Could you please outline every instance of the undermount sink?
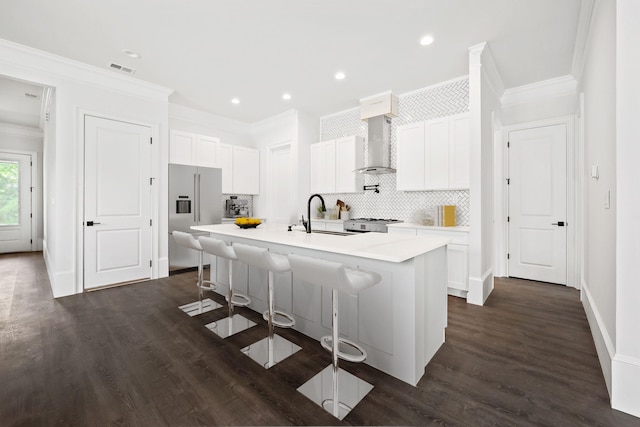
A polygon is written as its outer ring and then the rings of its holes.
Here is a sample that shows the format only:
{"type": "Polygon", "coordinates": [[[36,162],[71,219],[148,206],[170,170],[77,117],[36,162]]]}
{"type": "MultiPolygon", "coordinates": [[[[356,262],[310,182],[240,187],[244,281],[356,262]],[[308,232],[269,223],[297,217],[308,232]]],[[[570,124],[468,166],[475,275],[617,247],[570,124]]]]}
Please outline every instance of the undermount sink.
{"type": "Polygon", "coordinates": [[[349,236],[357,234],[358,233],[346,232],[331,231],[323,230],[312,230],[312,233],[326,234],[330,235],[343,236],[349,236]]]}

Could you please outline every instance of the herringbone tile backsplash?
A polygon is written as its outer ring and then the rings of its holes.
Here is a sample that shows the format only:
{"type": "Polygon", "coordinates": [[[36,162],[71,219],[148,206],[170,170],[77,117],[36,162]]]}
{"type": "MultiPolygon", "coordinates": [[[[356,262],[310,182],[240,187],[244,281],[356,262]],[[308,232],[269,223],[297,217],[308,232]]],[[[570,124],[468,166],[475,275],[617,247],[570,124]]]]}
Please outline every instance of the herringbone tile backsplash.
{"type": "MultiPolygon", "coordinates": [[[[458,225],[469,225],[469,191],[440,191],[406,192],[396,190],[396,174],[385,174],[383,175],[365,175],[365,185],[379,184],[380,194],[369,191],[359,193],[322,195],[330,207],[335,203],[334,198],[339,199],[351,206],[351,218],[366,217],[399,219],[407,222],[421,216],[425,208],[438,205],[456,205],[456,221],[458,225]]],[[[396,168],[396,126],[462,113],[469,111],[469,88],[468,79],[464,78],[410,93],[399,97],[399,116],[392,119],[390,156],[392,167],[396,168]]],[[[356,108],[345,112],[322,118],[320,124],[321,130],[320,135],[321,141],[333,139],[344,136],[359,135],[365,137],[365,160],[367,148],[367,123],[360,120],[360,109],[356,108]]]]}

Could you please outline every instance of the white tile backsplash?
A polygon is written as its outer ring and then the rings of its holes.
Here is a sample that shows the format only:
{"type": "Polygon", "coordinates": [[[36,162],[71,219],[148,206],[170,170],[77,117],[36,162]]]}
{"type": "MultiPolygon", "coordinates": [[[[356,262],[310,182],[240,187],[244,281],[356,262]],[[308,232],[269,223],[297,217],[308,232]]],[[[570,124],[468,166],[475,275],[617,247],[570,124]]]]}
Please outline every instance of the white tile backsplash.
{"type": "MultiPolygon", "coordinates": [[[[351,206],[351,218],[364,217],[389,218],[409,221],[427,207],[446,204],[457,205],[456,219],[457,225],[469,225],[469,190],[409,192],[396,191],[396,174],[386,174],[384,175],[365,175],[365,185],[379,184],[380,193],[369,191],[353,194],[323,194],[326,204],[332,207],[338,198],[351,206]]],[[[391,120],[391,166],[396,168],[396,126],[462,113],[469,111],[469,86],[467,77],[407,94],[399,97],[399,116],[391,120]]],[[[359,109],[355,109],[322,118],[320,122],[321,132],[321,141],[352,135],[367,137],[367,123],[360,119],[359,109]]],[[[365,160],[367,146],[365,141],[365,160]]]]}

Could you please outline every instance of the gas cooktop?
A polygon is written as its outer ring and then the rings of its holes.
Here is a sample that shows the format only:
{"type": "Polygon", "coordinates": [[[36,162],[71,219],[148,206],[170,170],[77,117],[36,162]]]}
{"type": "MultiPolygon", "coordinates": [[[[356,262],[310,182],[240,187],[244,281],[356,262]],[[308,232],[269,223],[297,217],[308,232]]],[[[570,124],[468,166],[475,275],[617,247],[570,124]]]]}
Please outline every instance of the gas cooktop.
{"type": "Polygon", "coordinates": [[[344,226],[345,231],[366,232],[380,232],[387,233],[387,224],[392,223],[398,222],[402,222],[401,220],[391,219],[363,218],[354,218],[349,220],[345,221],[344,226]]]}

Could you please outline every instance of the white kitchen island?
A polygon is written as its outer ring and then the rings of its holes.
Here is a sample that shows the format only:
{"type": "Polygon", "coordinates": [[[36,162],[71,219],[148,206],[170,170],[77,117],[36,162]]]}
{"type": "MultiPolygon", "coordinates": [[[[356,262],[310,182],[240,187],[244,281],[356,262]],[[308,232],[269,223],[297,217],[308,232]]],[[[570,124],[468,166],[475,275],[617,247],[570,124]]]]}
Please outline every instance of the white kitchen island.
{"type": "MultiPolygon", "coordinates": [[[[340,333],[361,345],[369,353],[365,363],[415,386],[424,373],[424,368],[444,342],[444,331],[447,324],[447,283],[446,238],[397,235],[382,233],[364,233],[346,236],[287,231],[287,225],[267,223],[253,229],[242,229],[234,224],[226,224],[195,226],[194,230],[208,232],[213,236],[229,243],[238,242],[267,248],[275,253],[286,254],[294,253],[342,263],[351,268],[377,272],[382,278],[381,282],[355,296],[340,295],[340,333]]],[[[295,329],[315,339],[331,334],[331,291],[296,279],[289,273],[276,274],[276,307],[292,314],[296,320],[295,329]]],[[[250,307],[259,312],[266,310],[267,276],[265,271],[234,262],[234,289],[249,295],[252,300],[250,307]]],[[[217,283],[227,284],[225,263],[219,261],[216,271],[217,283]]],[[[224,286],[219,286],[218,292],[225,294],[224,286]]],[[[317,351],[326,351],[318,344],[317,351]]]]}

